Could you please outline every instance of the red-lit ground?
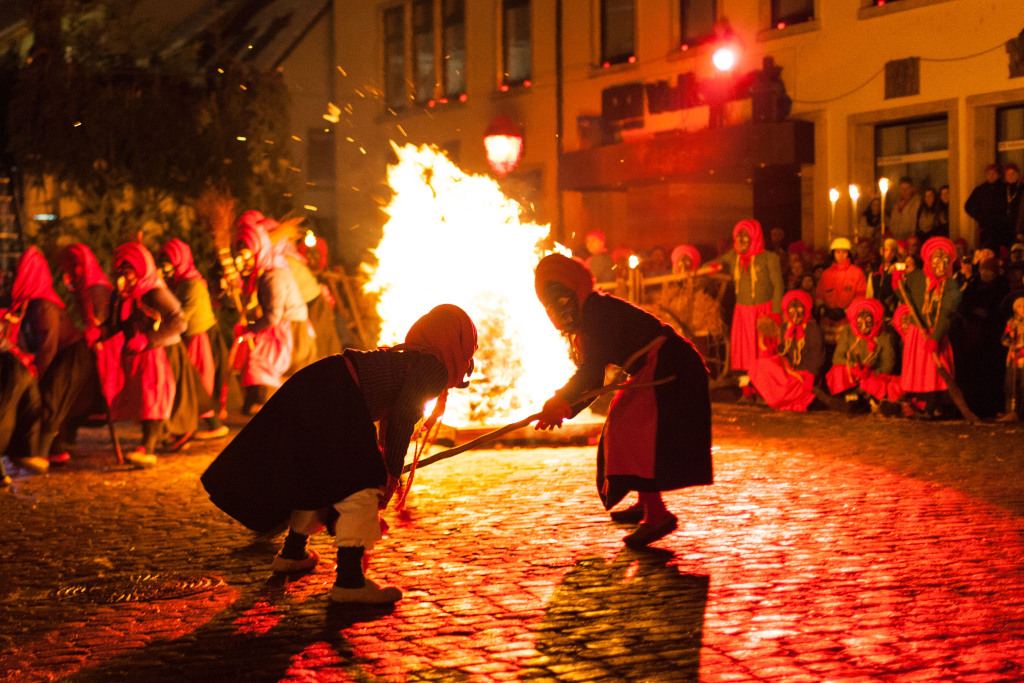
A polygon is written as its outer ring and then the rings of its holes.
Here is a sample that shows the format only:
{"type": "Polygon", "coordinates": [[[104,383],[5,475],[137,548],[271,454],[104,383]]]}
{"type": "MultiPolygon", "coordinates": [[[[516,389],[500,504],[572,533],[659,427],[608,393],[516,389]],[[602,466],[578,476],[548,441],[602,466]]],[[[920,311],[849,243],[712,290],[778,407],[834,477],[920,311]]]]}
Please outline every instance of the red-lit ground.
{"type": "MultiPolygon", "coordinates": [[[[667,494],[681,527],[649,553],[626,550],[620,539],[630,528],[609,523],[593,492],[593,447],[476,451],[420,470],[409,506],[410,520],[390,516],[391,533],[374,554],[371,575],[401,587],[406,594],[392,612],[330,608],[325,597],[334,576],[328,536],[313,540],[324,559],[314,573],[292,581],[271,579],[267,568],[280,540],[256,538],[211,507],[196,480],[217,449],[196,444],[189,455],[168,456],[152,472],[123,469],[95,448],[43,478],[16,474],[14,490],[0,495],[0,671],[6,680],[476,681],[505,680],[619,681],[1024,681],[1024,428],[917,422],[829,414],[779,415],[762,409],[715,405],[715,485],[667,494]],[[127,577],[211,576],[225,583],[181,598],[101,601],[75,595],[75,586],[124,585],[127,577]]],[[[87,447],[101,445],[103,433],[88,431],[87,447]]]]}

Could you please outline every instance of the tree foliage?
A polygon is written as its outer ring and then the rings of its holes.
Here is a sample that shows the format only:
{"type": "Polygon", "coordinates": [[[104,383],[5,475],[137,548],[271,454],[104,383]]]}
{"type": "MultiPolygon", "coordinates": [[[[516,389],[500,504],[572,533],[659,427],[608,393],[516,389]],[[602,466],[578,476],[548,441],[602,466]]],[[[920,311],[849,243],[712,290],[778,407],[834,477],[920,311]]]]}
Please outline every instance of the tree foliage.
{"type": "Polygon", "coordinates": [[[60,215],[59,196],[54,198],[58,220],[42,229],[38,242],[52,241],[60,234],[84,241],[103,253],[140,233],[151,247],[172,237],[186,238],[203,261],[209,257],[213,243],[206,228],[196,224],[191,207],[199,196],[212,189],[246,207],[257,207],[272,215],[287,213],[287,182],[291,164],[278,156],[287,136],[287,91],[279,72],[259,72],[245,64],[225,63],[205,70],[195,57],[201,46],[160,57],[159,45],[134,46],[131,23],[132,0],[31,0],[25,8],[36,41],[28,58],[17,63],[6,113],[8,129],[7,155],[28,182],[48,179],[56,192],[81,208],[77,216],[60,215]]]}

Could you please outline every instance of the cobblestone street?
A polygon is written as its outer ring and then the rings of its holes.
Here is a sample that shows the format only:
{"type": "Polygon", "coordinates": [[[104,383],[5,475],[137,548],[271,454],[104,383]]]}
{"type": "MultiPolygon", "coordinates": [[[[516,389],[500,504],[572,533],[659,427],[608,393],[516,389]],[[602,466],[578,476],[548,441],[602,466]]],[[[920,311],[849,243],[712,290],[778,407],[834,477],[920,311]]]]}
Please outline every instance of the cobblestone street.
{"type": "MultiPolygon", "coordinates": [[[[518,448],[473,451],[419,470],[405,519],[389,511],[390,533],[374,552],[369,575],[402,588],[405,597],[391,610],[353,609],[327,605],[334,567],[329,536],[312,539],[323,560],[313,573],[291,580],[272,577],[268,567],[281,539],[255,536],[212,506],[197,480],[220,447],[194,442],[187,453],[162,457],[156,469],[140,471],[117,465],[101,428],[83,431],[83,452],[44,476],[31,476],[11,466],[14,484],[0,499],[0,679],[12,681],[541,681],[1024,681],[1024,426],[928,422],[830,413],[774,413],[758,407],[715,404],[715,485],[665,495],[681,526],[648,552],[629,551],[620,541],[631,527],[610,523],[595,494],[593,446],[518,448]]],[[[135,445],[126,423],[125,447],[135,445]]]]}

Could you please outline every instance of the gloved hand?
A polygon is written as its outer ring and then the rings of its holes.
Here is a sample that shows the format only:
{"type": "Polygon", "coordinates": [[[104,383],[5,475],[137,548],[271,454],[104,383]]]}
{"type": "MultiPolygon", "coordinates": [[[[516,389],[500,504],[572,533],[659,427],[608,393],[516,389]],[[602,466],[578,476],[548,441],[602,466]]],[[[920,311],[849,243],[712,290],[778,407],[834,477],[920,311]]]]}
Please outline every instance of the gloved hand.
{"type": "Polygon", "coordinates": [[[555,395],[545,403],[535,426],[535,430],[550,430],[561,426],[562,422],[571,415],[571,405],[559,395],[555,395]]]}
{"type": "Polygon", "coordinates": [[[124,348],[126,352],[133,353],[140,353],[146,350],[148,346],[148,339],[145,334],[136,334],[128,340],[124,348]]]}
{"type": "Polygon", "coordinates": [[[938,342],[930,337],[925,341],[925,348],[926,352],[930,354],[938,352],[938,342]]]}

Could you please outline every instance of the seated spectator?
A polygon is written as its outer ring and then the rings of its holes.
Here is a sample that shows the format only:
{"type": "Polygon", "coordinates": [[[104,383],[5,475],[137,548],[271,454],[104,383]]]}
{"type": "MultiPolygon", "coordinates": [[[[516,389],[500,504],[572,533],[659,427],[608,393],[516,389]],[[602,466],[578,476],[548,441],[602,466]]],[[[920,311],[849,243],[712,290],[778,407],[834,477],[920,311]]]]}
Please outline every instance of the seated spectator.
{"type": "Polygon", "coordinates": [[[869,397],[878,402],[885,400],[897,401],[902,394],[899,377],[892,375],[895,364],[895,347],[889,333],[883,329],[884,308],[877,299],[859,298],[850,303],[847,314],[850,325],[844,329],[834,353],[832,365],[826,378],[830,392],[834,395],[849,394],[853,399],[869,397]]]}
{"type": "Polygon", "coordinates": [[[820,329],[812,316],[812,300],[809,294],[801,290],[793,290],[784,295],[782,305],[787,320],[779,352],[774,355],[755,359],[752,363],[749,372],[751,384],[770,407],[778,410],[805,411],[812,407],[824,408],[823,404],[815,398],[813,391],[818,376],[824,363],[824,347],[820,329]]]}

